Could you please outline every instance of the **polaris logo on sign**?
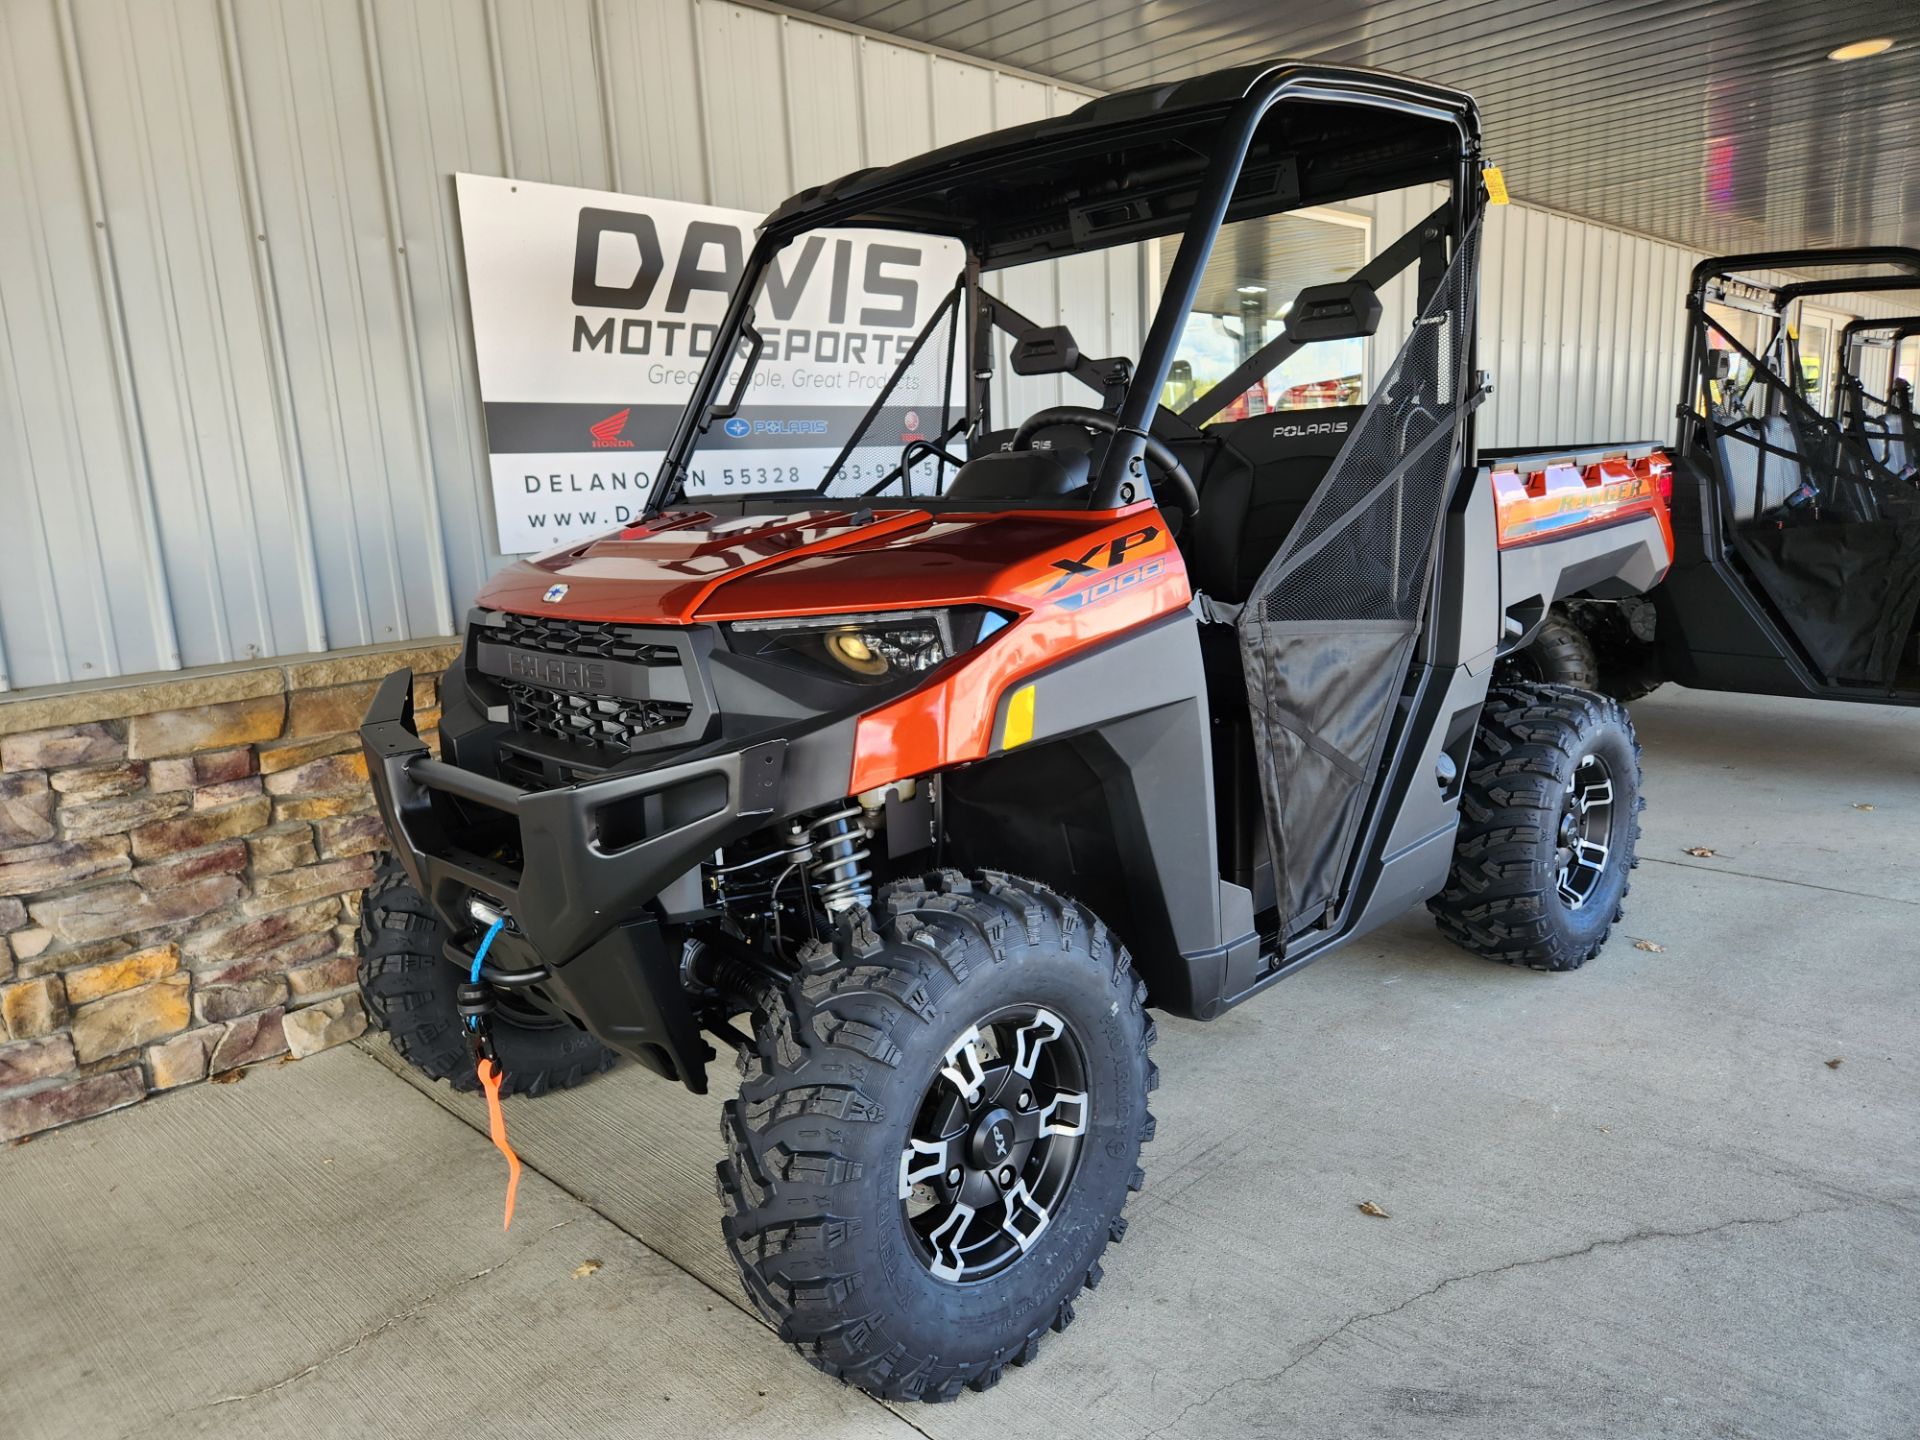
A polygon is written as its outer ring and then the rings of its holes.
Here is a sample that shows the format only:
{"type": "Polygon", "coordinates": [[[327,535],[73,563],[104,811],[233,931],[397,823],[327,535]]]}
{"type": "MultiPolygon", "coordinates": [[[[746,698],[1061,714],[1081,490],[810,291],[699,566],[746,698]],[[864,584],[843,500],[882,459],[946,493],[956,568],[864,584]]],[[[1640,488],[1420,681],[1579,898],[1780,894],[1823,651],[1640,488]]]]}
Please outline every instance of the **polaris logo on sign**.
{"type": "Polygon", "coordinates": [[[1351,427],[1349,421],[1332,421],[1303,424],[1293,423],[1285,423],[1275,426],[1272,432],[1273,438],[1303,438],[1315,435],[1346,434],[1351,427]]]}
{"type": "Polygon", "coordinates": [[[751,433],[751,427],[748,421],[737,417],[726,421],[723,428],[725,433],[731,438],[743,438],[751,433]]]}

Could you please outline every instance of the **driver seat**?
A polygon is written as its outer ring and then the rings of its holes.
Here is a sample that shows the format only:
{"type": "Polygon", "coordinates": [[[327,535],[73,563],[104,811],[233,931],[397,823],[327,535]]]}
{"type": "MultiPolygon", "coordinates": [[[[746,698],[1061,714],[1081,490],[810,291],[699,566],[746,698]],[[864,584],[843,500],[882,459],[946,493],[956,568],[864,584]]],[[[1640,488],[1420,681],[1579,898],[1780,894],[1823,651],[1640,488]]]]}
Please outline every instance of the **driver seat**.
{"type": "Polygon", "coordinates": [[[1194,588],[1224,603],[1243,604],[1295,526],[1363,413],[1363,405],[1273,412],[1207,428],[1206,434],[1222,442],[1220,453],[1207,468],[1200,489],[1202,506],[1184,545],[1194,588]]]}

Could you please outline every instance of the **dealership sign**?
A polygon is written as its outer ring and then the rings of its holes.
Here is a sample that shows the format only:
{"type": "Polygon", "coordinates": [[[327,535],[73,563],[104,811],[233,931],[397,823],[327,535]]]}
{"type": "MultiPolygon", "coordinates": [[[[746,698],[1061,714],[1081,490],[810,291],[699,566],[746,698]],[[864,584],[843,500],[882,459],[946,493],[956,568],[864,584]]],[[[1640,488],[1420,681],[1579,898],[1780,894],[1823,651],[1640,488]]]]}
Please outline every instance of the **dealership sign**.
{"type": "MultiPolygon", "coordinates": [[[[460,173],[456,185],[497,522],[503,553],[529,553],[617,527],[640,513],[673,428],[707,357],[761,217],[748,212],[460,173]]],[[[691,466],[688,488],[701,493],[780,488],[821,478],[951,285],[960,265],[958,243],[880,231],[822,231],[809,234],[777,256],[755,305],[764,348],[739,412],[702,439],[691,466]]]]}

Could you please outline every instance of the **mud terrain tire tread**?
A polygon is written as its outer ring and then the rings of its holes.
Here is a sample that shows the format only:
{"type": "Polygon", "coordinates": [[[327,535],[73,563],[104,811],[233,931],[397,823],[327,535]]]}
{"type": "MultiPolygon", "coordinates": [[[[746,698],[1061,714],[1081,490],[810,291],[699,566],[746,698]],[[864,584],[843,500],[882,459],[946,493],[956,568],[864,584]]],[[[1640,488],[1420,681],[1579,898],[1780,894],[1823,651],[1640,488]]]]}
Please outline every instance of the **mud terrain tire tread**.
{"type": "Polygon", "coordinates": [[[1533,640],[1521,651],[1502,661],[1499,681],[1507,683],[1538,683],[1566,685],[1588,690],[1601,690],[1601,666],[1593,641],[1574,619],[1556,607],[1548,612],[1533,640]]]}
{"type": "MultiPolygon", "coordinates": [[[[717,1166],[717,1187],[727,1212],[722,1231],[750,1296],[778,1333],[818,1369],[887,1400],[945,1401],[995,1385],[1007,1366],[1031,1362],[1046,1331],[1064,1329],[1074,1318],[1076,1296],[1100,1283],[1102,1252],[1125,1233],[1125,1193],[1140,1189],[1139,1148],[1155,1131],[1145,1098],[1159,1078],[1147,1051],[1156,1033],[1128,953],[1088,910],[1035,882],[998,874],[945,872],[883,889],[872,911],[853,911],[830,946],[810,947],[801,976],[763,992],[752,1047],[742,1047],[742,1093],[724,1106],[721,1128],[728,1158],[717,1166]],[[893,1216],[872,1211],[876,1187],[859,1179],[887,1136],[887,1120],[914,1108],[926,1077],[901,1068],[903,1056],[924,1055],[955,1019],[940,1004],[979,969],[1031,963],[1083,966],[1098,978],[1132,1048],[1142,1085],[1106,1174],[1123,1189],[1110,1213],[1091,1221],[1083,1211],[1063,1230],[1079,1248],[1068,1274],[1050,1273],[1051,1298],[1037,1297],[1028,1322],[986,1350],[954,1338],[936,1349],[905,1344],[889,1335],[889,1322],[913,1323],[893,1311],[880,1277],[848,1262],[863,1227],[885,1225],[893,1216]]],[[[1021,1276],[1020,1262],[1003,1274],[1021,1276]]]]}
{"type": "Polygon", "coordinates": [[[1427,902],[1444,936],[1487,959],[1549,971],[1575,970],[1598,954],[1622,913],[1621,903],[1630,888],[1624,873],[1638,864],[1635,854],[1640,836],[1640,750],[1628,713],[1618,701],[1597,692],[1550,684],[1515,682],[1497,685],[1488,695],[1462,789],[1460,825],[1447,887],[1427,902]],[[1611,737],[1618,769],[1630,755],[1630,774],[1614,776],[1616,787],[1632,782],[1613,842],[1624,864],[1608,865],[1618,878],[1618,892],[1599,897],[1604,920],[1578,923],[1557,894],[1551,862],[1555,831],[1566,787],[1583,753],[1611,737]]]}
{"type": "MultiPolygon", "coordinates": [[[[396,1054],[431,1080],[446,1080],[455,1091],[475,1092],[479,1087],[474,1065],[460,1030],[456,992],[460,977],[454,966],[442,957],[442,924],[396,860],[386,858],[363,896],[357,939],[359,990],[371,1022],[387,1032],[396,1054]]],[[[573,1027],[530,1028],[501,1017],[493,1026],[503,1071],[502,1094],[535,1096],[577,1085],[612,1066],[614,1053],[573,1027]]]]}

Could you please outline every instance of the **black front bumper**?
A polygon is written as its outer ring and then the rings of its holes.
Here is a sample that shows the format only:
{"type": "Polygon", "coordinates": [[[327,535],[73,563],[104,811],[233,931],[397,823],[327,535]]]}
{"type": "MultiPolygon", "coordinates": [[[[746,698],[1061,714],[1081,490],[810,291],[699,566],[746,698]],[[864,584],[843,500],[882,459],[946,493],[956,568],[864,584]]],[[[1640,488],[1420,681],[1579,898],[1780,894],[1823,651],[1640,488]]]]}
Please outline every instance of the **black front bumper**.
{"type": "Polygon", "coordinates": [[[713,756],[554,789],[528,790],[436,760],[413,726],[412,671],[400,669],[380,685],[360,730],[372,784],[396,855],[446,926],[448,960],[466,967],[484,930],[469,907],[476,898],[510,918],[489,951],[486,975],[500,984],[532,986],[611,1047],[703,1093],[708,1053],[680,977],[680,949],[663,933],[654,900],[717,848],[767,823],[778,807],[788,743],[778,738],[713,756]]]}

